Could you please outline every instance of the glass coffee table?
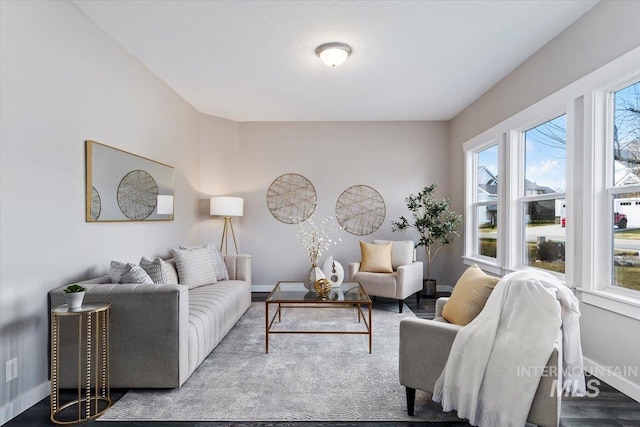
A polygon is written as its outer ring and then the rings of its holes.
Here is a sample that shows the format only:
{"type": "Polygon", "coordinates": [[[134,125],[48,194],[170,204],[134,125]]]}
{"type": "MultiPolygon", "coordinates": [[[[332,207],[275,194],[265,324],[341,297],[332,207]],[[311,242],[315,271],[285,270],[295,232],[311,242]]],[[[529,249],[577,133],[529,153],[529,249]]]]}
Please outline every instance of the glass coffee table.
{"type": "Polygon", "coordinates": [[[302,282],[294,282],[280,281],[265,300],[266,321],[265,325],[266,339],[266,353],[269,353],[269,335],[274,334],[345,334],[368,335],[369,354],[372,350],[372,302],[363,287],[357,282],[344,282],[338,287],[333,287],[327,296],[323,297],[315,292],[307,290],[302,282]],[[365,327],[361,330],[294,330],[280,329],[274,330],[272,327],[275,321],[282,323],[282,308],[303,308],[311,310],[317,310],[325,308],[336,308],[338,307],[351,308],[356,310],[358,323],[362,322],[365,327]],[[277,305],[274,315],[270,316],[270,305],[277,305]],[[363,311],[362,306],[367,306],[367,317],[363,311]]]}

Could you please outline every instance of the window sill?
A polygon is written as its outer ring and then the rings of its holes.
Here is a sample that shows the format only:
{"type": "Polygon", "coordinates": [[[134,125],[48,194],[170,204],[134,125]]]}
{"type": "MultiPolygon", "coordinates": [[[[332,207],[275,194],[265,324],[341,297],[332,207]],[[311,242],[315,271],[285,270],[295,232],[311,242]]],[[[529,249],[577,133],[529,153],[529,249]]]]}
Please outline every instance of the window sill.
{"type": "Polygon", "coordinates": [[[638,320],[640,320],[640,299],[621,293],[609,290],[593,290],[581,288],[577,289],[583,294],[581,299],[583,303],[601,308],[612,312],[638,320]]]}
{"type": "Polygon", "coordinates": [[[463,256],[463,263],[470,266],[476,263],[482,270],[501,277],[503,275],[503,271],[501,267],[499,267],[496,263],[491,261],[491,258],[486,258],[463,256]]]}

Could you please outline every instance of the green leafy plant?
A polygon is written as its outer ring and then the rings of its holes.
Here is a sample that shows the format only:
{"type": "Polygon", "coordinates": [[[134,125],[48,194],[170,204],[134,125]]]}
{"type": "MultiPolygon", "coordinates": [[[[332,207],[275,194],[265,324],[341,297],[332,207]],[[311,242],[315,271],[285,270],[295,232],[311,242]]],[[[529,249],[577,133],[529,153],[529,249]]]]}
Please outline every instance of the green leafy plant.
{"type": "Polygon", "coordinates": [[[405,200],[407,207],[412,214],[414,220],[410,222],[402,215],[398,221],[392,221],[392,231],[404,231],[410,228],[416,229],[421,236],[416,246],[424,246],[426,252],[427,270],[426,279],[430,280],[431,263],[442,247],[453,242],[459,235],[456,230],[462,219],[461,215],[449,210],[450,200],[445,198],[438,200],[433,195],[438,185],[438,182],[426,187],[416,195],[410,194],[405,200]]]}
{"type": "Polygon", "coordinates": [[[76,293],[81,292],[86,290],[87,289],[82,286],[77,284],[74,284],[67,286],[64,290],[65,293],[76,293]]]}

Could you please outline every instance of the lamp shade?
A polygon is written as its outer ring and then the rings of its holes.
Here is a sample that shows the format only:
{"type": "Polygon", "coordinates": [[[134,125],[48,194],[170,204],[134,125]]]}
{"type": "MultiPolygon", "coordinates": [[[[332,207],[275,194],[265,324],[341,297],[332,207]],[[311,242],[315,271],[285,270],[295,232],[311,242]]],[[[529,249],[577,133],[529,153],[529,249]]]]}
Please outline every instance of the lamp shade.
{"type": "Polygon", "coordinates": [[[173,215],[174,210],[173,201],[173,195],[157,195],[157,214],[166,215],[173,215]]]}
{"type": "Polygon", "coordinates": [[[210,197],[210,216],[221,216],[228,217],[239,216],[243,216],[243,198],[237,197],[218,196],[210,197]]]}

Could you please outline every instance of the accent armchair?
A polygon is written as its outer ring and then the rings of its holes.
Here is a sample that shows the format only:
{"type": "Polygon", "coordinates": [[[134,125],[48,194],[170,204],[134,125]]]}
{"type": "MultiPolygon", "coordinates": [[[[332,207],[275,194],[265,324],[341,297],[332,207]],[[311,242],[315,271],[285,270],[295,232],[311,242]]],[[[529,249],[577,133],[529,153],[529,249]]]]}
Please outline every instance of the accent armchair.
{"type": "MultiPolygon", "coordinates": [[[[420,303],[420,294],[423,289],[423,263],[415,260],[415,246],[413,241],[392,241],[391,260],[393,271],[389,273],[377,273],[360,271],[361,263],[357,262],[349,263],[349,280],[359,282],[370,296],[379,296],[398,300],[399,312],[403,312],[403,300],[416,293],[417,302],[420,303]]],[[[373,244],[385,244],[389,242],[385,240],[374,240],[373,244]]]]}
{"type": "MultiPolygon", "coordinates": [[[[400,383],[406,387],[406,393],[408,414],[413,417],[416,388],[433,394],[435,384],[445,367],[454,340],[457,333],[462,327],[448,322],[442,317],[443,308],[449,298],[439,298],[436,302],[436,316],[434,320],[417,319],[403,319],[400,323],[399,369],[400,383]]],[[[558,340],[547,364],[547,375],[542,376],[539,384],[527,418],[528,422],[542,426],[558,426],[561,406],[562,386],[562,372],[557,368],[561,365],[562,355],[562,340],[558,340]]]]}

